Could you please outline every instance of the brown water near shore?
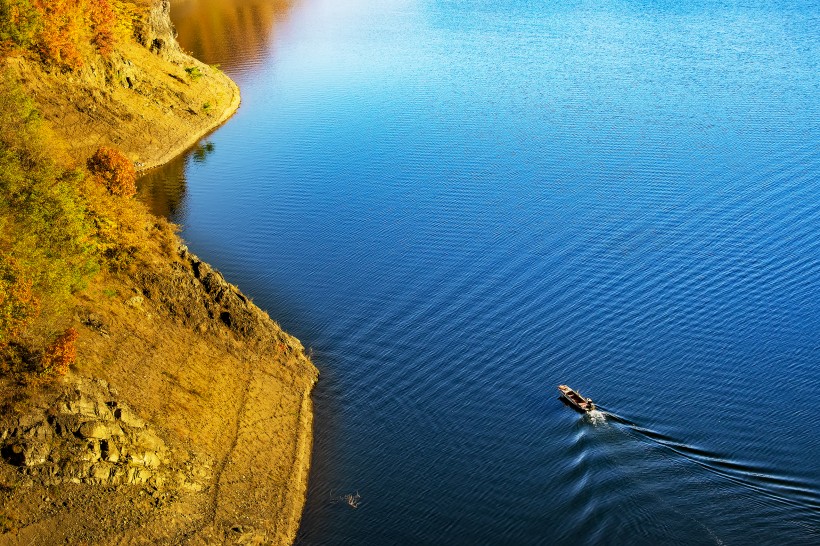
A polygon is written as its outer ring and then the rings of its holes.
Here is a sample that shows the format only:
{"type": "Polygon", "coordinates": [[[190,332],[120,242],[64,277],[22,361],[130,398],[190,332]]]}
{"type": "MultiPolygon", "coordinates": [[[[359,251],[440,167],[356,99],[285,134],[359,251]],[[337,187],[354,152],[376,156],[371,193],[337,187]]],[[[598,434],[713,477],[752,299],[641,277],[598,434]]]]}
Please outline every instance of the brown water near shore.
{"type": "Polygon", "coordinates": [[[177,40],[182,48],[198,59],[211,64],[219,64],[221,69],[235,77],[235,69],[256,58],[270,46],[274,37],[275,26],[286,17],[293,4],[291,0],[184,0],[173,4],[171,16],[178,34],[177,40]]]}

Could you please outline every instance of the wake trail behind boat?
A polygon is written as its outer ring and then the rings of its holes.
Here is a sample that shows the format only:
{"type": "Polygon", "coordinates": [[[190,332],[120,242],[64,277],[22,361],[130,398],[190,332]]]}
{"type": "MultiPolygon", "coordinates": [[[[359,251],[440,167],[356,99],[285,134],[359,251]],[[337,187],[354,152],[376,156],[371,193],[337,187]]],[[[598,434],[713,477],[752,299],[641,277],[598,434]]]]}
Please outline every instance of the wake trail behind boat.
{"type": "Polygon", "coordinates": [[[585,414],[590,423],[594,426],[599,426],[607,423],[607,415],[603,412],[597,409],[595,409],[590,411],[585,414]]]}
{"type": "Polygon", "coordinates": [[[593,416],[589,413],[591,423],[595,426],[608,422],[616,423],[624,426],[627,431],[643,440],[647,440],[689,460],[708,471],[739,485],[763,495],[779,503],[810,510],[816,512],[820,511],[820,494],[810,486],[790,477],[776,475],[769,469],[742,462],[734,461],[723,455],[693,446],[687,444],[670,436],[649,429],[598,406],[599,416],[593,416]]]}

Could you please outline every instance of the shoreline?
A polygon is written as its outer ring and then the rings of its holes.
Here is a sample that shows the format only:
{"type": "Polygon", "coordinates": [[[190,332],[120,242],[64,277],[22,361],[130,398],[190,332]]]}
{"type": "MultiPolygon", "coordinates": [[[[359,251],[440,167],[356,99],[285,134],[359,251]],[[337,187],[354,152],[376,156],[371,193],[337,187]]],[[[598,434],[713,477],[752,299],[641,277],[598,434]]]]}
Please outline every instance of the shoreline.
{"type": "MultiPolygon", "coordinates": [[[[22,469],[0,465],[0,479],[27,484],[8,498],[0,492],[7,514],[14,514],[15,530],[10,543],[136,541],[229,543],[242,542],[292,544],[299,530],[307,497],[314,441],[313,390],[319,374],[301,343],[285,331],[221,274],[189,252],[173,227],[138,201],[123,203],[122,230],[140,246],[139,268],[99,273],[91,286],[77,298],[74,322],[80,334],[75,368],[38,405],[0,419],[4,431],[36,431],[44,439],[37,449],[60,454],[55,460],[27,460],[22,469]],[[128,407],[141,426],[120,425],[129,440],[116,458],[101,452],[99,438],[82,445],[55,429],[42,408],[61,414],[67,411],[60,400],[73,395],[96,409],[79,415],[108,427],[112,419],[104,407],[128,407]],[[120,524],[108,527],[94,524],[118,513],[120,524]],[[141,427],[155,435],[145,440],[141,427]]],[[[159,55],[136,43],[123,43],[110,60],[73,73],[60,73],[23,57],[8,62],[55,135],[55,157],[79,167],[101,145],[118,147],[136,164],[138,176],[170,162],[228,121],[241,106],[241,90],[229,76],[175,49],[175,38],[165,33],[168,55],[159,55]]]]}
{"type": "Polygon", "coordinates": [[[166,164],[184,154],[193,147],[201,140],[218,129],[229,121],[238,110],[241,105],[241,93],[237,84],[229,77],[225,76],[232,86],[232,93],[230,101],[217,120],[210,126],[208,126],[197,132],[190,133],[190,136],[186,140],[182,141],[173,148],[167,151],[159,157],[155,159],[144,158],[142,164],[135,168],[138,176],[154,169],[161,167],[166,164]]]}
{"type": "MultiPolygon", "coordinates": [[[[311,466],[314,437],[313,430],[314,419],[312,393],[316,383],[314,379],[304,390],[299,407],[293,461],[287,483],[286,493],[290,491],[292,502],[286,504],[275,525],[274,532],[280,544],[293,544],[299,530],[306,500],[311,466]]],[[[191,133],[188,138],[155,159],[147,159],[136,169],[138,176],[162,166],[186,153],[201,140],[228,122],[238,110],[241,104],[241,89],[227,74],[220,72],[231,88],[231,96],[230,101],[213,124],[191,133]]],[[[177,235],[173,235],[181,246],[187,244],[177,235]]],[[[186,54],[182,54],[196,62],[200,61],[186,54]]],[[[244,297],[243,293],[237,289],[237,293],[244,297]]],[[[151,216],[157,216],[149,211],[151,216]]]]}
{"type": "MultiPolygon", "coordinates": [[[[293,544],[299,530],[306,500],[311,467],[314,438],[313,429],[314,419],[312,393],[316,383],[314,379],[304,390],[299,406],[294,451],[294,457],[284,493],[290,493],[291,502],[284,501],[285,506],[274,525],[275,543],[284,544],[293,544]]],[[[139,175],[160,167],[184,154],[205,137],[227,123],[238,110],[241,104],[241,89],[227,74],[221,73],[232,88],[230,101],[214,123],[190,134],[188,138],[156,159],[146,161],[136,170],[139,175]]],[[[186,244],[178,235],[174,235],[180,245],[186,244]]],[[[246,296],[237,290],[242,297],[246,296]]]]}
{"type": "MultiPolygon", "coordinates": [[[[285,506],[274,525],[274,533],[277,540],[272,543],[293,545],[299,530],[306,500],[311,467],[314,438],[313,430],[314,418],[312,393],[317,381],[310,382],[302,394],[298,412],[293,461],[285,490],[292,502],[284,502],[285,506]]],[[[230,102],[212,125],[194,133],[185,141],[155,160],[148,162],[136,169],[138,176],[162,166],[186,153],[202,139],[228,122],[240,107],[241,101],[241,91],[237,84],[223,72],[233,91],[230,102]]],[[[175,233],[176,241],[181,245],[187,244],[175,233]]],[[[238,288],[237,293],[247,298],[238,288]]],[[[153,212],[147,211],[152,216],[158,217],[153,212]]]]}

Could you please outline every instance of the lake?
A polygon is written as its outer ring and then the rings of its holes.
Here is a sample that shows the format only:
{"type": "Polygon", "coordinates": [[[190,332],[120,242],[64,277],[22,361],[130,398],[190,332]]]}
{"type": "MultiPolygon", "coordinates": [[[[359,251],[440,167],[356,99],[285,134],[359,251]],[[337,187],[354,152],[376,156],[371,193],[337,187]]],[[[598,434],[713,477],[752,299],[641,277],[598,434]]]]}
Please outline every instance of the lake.
{"type": "Polygon", "coordinates": [[[185,156],[143,178],[139,195],[155,210],[181,224],[183,239],[311,349],[322,377],[315,393],[316,433],[308,499],[299,544],[820,544],[820,117],[820,5],[816,1],[662,0],[453,1],[447,0],[185,0],[172,11],[183,47],[227,72],[243,89],[243,103],[237,115],[185,156]],[[601,405],[596,414],[579,415],[557,400],[561,382],[575,387],[601,405]],[[359,492],[361,504],[353,510],[341,497],[359,492]]]}

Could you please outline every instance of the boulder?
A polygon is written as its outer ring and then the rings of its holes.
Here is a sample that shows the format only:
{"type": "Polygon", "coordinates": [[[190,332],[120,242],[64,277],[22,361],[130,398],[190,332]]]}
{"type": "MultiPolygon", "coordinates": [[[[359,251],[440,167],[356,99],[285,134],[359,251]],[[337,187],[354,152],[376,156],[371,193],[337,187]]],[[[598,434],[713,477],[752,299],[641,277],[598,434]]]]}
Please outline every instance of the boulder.
{"type": "Polygon", "coordinates": [[[101,439],[105,440],[109,439],[115,434],[114,427],[120,428],[116,425],[111,425],[98,421],[88,421],[81,425],[78,430],[78,434],[84,438],[91,439],[101,439]]]}
{"type": "Polygon", "coordinates": [[[72,449],[74,458],[77,460],[88,462],[97,462],[101,457],[101,451],[99,443],[97,440],[91,439],[86,442],[85,443],[84,447],[79,447],[83,443],[74,443],[75,447],[72,449]]]}
{"type": "Polygon", "coordinates": [[[85,421],[80,416],[72,414],[62,414],[54,418],[52,425],[56,434],[65,437],[74,435],[85,421]]]}
{"type": "Polygon", "coordinates": [[[146,424],[144,420],[137,416],[136,413],[127,408],[117,408],[114,412],[114,416],[128,426],[135,428],[143,428],[146,424]]]}
{"type": "Polygon", "coordinates": [[[151,451],[155,452],[162,451],[166,451],[164,442],[157,436],[147,429],[137,431],[137,432],[132,435],[133,447],[140,447],[145,451],[151,451]]]}
{"type": "Polygon", "coordinates": [[[131,484],[144,484],[153,476],[152,472],[146,469],[132,467],[127,470],[125,478],[125,482],[131,484]]]}
{"type": "Polygon", "coordinates": [[[97,404],[82,394],[77,399],[69,401],[65,407],[65,413],[71,413],[89,417],[97,417],[97,404]]]}
{"type": "Polygon", "coordinates": [[[99,462],[90,468],[88,479],[87,482],[92,483],[101,484],[109,482],[112,476],[114,466],[104,462],[99,462]]]}
{"type": "Polygon", "coordinates": [[[151,451],[146,451],[148,452],[129,454],[128,459],[129,464],[137,466],[142,466],[151,468],[155,468],[159,467],[161,463],[160,459],[156,453],[151,451]]]}
{"type": "Polygon", "coordinates": [[[101,457],[106,461],[112,463],[117,463],[120,459],[120,451],[112,440],[102,440],[100,444],[101,444],[101,457]]]}

